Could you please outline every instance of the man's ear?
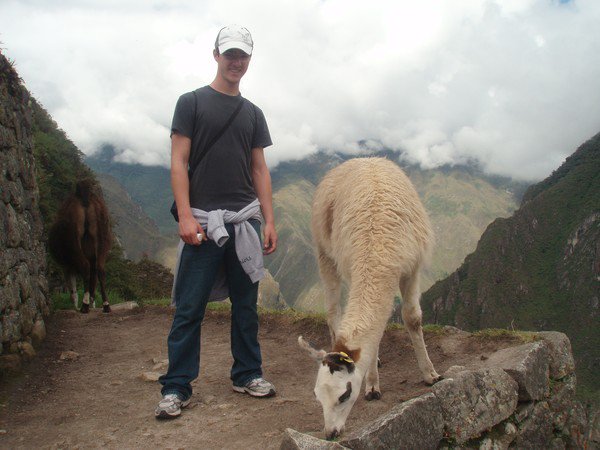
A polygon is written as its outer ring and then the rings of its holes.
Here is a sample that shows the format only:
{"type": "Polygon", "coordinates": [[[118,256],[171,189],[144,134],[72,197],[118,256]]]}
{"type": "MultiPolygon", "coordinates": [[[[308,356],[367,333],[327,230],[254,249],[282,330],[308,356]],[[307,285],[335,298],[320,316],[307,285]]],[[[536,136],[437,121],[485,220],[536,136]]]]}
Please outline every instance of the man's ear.
{"type": "Polygon", "coordinates": [[[298,336],[298,343],[300,347],[304,349],[309,353],[310,357],[314,359],[318,362],[322,362],[324,357],[327,353],[323,350],[317,350],[313,347],[306,341],[304,340],[302,336],[298,336]]]}

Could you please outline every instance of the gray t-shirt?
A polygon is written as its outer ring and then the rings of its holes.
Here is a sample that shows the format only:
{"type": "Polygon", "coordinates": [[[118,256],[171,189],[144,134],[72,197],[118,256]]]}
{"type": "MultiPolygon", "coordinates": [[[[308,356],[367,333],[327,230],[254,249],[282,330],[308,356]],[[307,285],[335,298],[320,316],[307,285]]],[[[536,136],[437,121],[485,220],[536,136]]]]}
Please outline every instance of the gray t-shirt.
{"type": "Polygon", "coordinates": [[[207,211],[218,209],[226,209],[232,211],[238,211],[256,199],[251,174],[251,148],[271,146],[272,142],[264,114],[258,107],[240,96],[230,96],[219,92],[208,86],[206,86],[182,95],[177,102],[172,123],[171,134],[176,133],[190,138],[192,142],[190,160],[191,165],[228,120],[241,100],[244,104],[236,117],[227,130],[208,151],[194,171],[190,180],[190,205],[195,208],[207,211]]]}

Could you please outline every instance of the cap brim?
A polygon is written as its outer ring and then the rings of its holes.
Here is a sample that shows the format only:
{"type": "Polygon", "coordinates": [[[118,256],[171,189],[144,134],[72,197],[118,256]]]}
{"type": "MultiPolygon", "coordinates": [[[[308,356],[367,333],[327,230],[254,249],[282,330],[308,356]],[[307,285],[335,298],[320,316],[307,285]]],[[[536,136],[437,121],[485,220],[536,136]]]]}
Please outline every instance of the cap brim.
{"type": "Polygon", "coordinates": [[[230,41],[219,46],[219,53],[222,54],[228,50],[233,49],[237,49],[241,50],[247,54],[250,55],[252,54],[252,47],[243,42],[237,41],[230,41]]]}

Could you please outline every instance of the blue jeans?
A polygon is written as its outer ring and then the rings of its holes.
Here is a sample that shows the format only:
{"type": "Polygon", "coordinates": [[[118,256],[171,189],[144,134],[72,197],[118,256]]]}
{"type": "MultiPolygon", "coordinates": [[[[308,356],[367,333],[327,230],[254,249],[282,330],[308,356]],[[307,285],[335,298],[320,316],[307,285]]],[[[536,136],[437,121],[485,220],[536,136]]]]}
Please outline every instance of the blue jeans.
{"type": "MultiPolygon", "coordinates": [[[[191,382],[198,377],[200,360],[200,345],[201,325],[210,293],[220,266],[224,262],[232,307],[231,326],[231,351],[234,361],[231,371],[231,379],[234,385],[240,386],[252,379],[262,376],[262,364],[260,347],[258,341],[258,315],[257,311],[258,283],[253,283],[243,269],[238,259],[235,249],[235,236],[232,224],[225,224],[230,238],[223,247],[218,247],[213,240],[204,241],[200,246],[185,245],[182,252],[175,293],[177,306],[168,340],[169,367],[167,373],[158,380],[163,386],[161,391],[163,395],[177,393],[184,401],[192,395],[191,382]]],[[[260,223],[254,219],[250,222],[260,235],[260,223]]]]}

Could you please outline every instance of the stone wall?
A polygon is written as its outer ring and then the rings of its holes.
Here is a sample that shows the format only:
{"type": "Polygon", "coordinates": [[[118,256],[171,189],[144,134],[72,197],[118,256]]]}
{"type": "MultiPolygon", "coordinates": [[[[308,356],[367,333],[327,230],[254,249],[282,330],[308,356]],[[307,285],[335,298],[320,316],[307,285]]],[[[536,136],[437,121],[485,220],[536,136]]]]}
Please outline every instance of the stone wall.
{"type": "Polygon", "coordinates": [[[397,405],[387,414],[361,429],[352,431],[339,442],[328,442],[290,429],[286,430],[281,449],[329,449],[338,448],[367,449],[446,449],[457,448],[480,449],[600,449],[600,413],[596,410],[587,410],[575,397],[575,368],[569,340],[565,334],[556,332],[538,332],[534,342],[497,351],[475,367],[453,366],[444,375],[444,379],[433,386],[431,392],[397,405]]]}
{"type": "Polygon", "coordinates": [[[43,317],[50,311],[46,275],[46,253],[42,242],[43,224],[39,209],[39,197],[35,174],[32,134],[31,128],[32,120],[29,105],[29,93],[22,85],[18,76],[7,59],[0,52],[0,344],[0,372],[19,368],[23,357],[28,358],[34,354],[33,345],[44,338],[45,332],[43,317]]]}

